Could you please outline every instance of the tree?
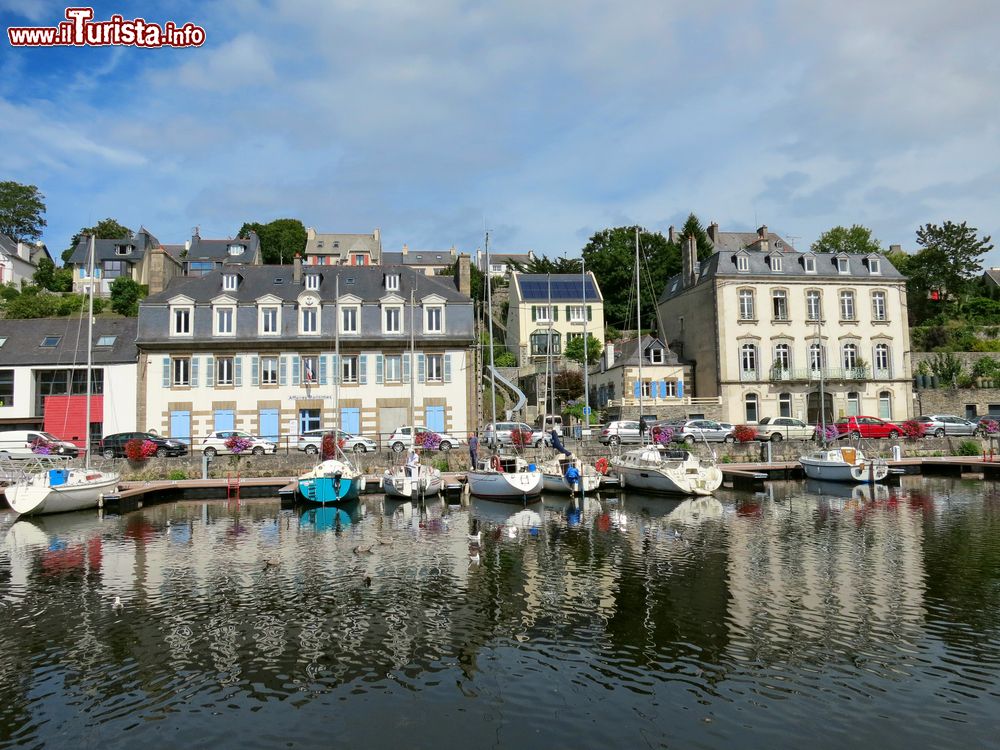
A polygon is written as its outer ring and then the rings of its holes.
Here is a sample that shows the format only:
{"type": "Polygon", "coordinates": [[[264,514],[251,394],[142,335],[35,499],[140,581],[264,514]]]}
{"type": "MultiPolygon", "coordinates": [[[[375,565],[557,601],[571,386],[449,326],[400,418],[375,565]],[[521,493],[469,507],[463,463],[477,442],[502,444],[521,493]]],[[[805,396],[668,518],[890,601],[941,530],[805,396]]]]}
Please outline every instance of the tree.
{"type": "Polygon", "coordinates": [[[251,231],[255,232],[260,240],[263,263],[268,264],[291,263],[296,254],[304,253],[307,240],[306,229],[299,219],[277,219],[266,224],[254,223],[244,223],[237,235],[241,238],[248,238],[251,231]]]}
{"type": "Polygon", "coordinates": [[[881,253],[881,247],[879,241],[872,237],[872,229],[856,224],[848,228],[841,226],[836,226],[825,232],[812,244],[811,251],[817,253],[836,253],[843,252],[853,254],[860,254],[881,253]]]}
{"type": "Polygon", "coordinates": [[[53,292],[67,292],[72,290],[72,269],[57,268],[51,259],[44,257],[38,261],[37,269],[33,275],[33,280],[35,284],[53,292]]]}
{"type": "MultiPolygon", "coordinates": [[[[566,345],[564,349],[564,354],[568,359],[582,364],[584,359],[584,341],[583,336],[571,339],[566,345]]],[[[595,364],[599,361],[603,348],[603,343],[588,332],[586,352],[588,364],[595,364]]]]}
{"type": "Polygon", "coordinates": [[[565,402],[579,397],[583,395],[583,377],[582,372],[575,370],[566,370],[555,375],[553,379],[554,389],[557,398],[565,402]]]}
{"type": "Polygon", "coordinates": [[[513,262],[516,270],[522,273],[535,274],[543,274],[550,273],[566,274],[581,273],[581,260],[562,257],[554,260],[544,256],[533,257],[528,263],[513,262]]]}
{"type": "Polygon", "coordinates": [[[0,233],[5,234],[16,242],[40,239],[42,228],[46,226],[46,221],[43,216],[46,210],[44,198],[35,185],[26,185],[11,181],[2,181],[0,185],[0,233]]]}
{"type": "Polygon", "coordinates": [[[92,236],[96,239],[131,239],[134,235],[133,231],[116,220],[110,217],[98,222],[95,226],[83,228],[72,237],[70,247],[63,251],[61,256],[64,263],[68,262],[81,239],[92,236]]]}
{"type": "Polygon", "coordinates": [[[912,313],[918,322],[925,317],[930,305],[941,302],[960,311],[965,301],[965,297],[982,271],[981,258],[993,248],[988,235],[979,240],[976,228],[967,226],[966,222],[958,224],[946,220],[943,225],[927,224],[917,230],[917,241],[922,249],[909,260],[908,294],[912,313]]]}
{"type": "MultiPolygon", "coordinates": [[[[470,279],[471,297],[477,304],[485,301],[485,276],[475,264],[470,263],[470,279]]],[[[456,262],[438,271],[436,275],[447,276],[454,278],[456,271],[456,262]]]]}
{"type": "Polygon", "coordinates": [[[691,213],[679,231],[679,240],[678,251],[685,246],[690,236],[694,236],[696,240],[697,252],[697,257],[699,261],[707,258],[713,254],[715,250],[713,244],[705,231],[696,215],[691,213]]]}
{"type": "Polygon", "coordinates": [[[136,317],[138,313],[138,304],[148,293],[148,288],[125,276],[120,276],[112,282],[110,289],[111,307],[114,312],[127,317],[136,317]]]}
{"type": "MultiPolygon", "coordinates": [[[[635,226],[606,229],[595,233],[584,248],[583,253],[588,271],[593,272],[604,296],[605,321],[609,324],[627,329],[635,328],[635,226]]],[[[670,277],[681,271],[680,250],[661,234],[639,229],[639,242],[641,259],[641,296],[644,322],[656,320],[655,303],[670,277]]]]}

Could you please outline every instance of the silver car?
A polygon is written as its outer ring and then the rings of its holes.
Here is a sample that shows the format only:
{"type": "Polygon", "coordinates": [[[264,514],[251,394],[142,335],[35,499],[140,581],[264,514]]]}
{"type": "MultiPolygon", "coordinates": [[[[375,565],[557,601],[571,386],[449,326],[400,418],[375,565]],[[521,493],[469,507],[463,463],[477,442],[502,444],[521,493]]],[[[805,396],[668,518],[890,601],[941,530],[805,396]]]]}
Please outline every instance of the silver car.
{"type": "Polygon", "coordinates": [[[515,429],[531,435],[530,442],[533,447],[539,447],[545,440],[544,434],[526,423],[514,422],[497,422],[495,426],[491,423],[487,424],[483,431],[483,441],[486,446],[492,448],[498,446],[508,446],[513,444],[512,434],[515,429]]]}
{"type": "Polygon", "coordinates": [[[942,437],[947,435],[952,436],[978,436],[984,433],[978,423],[953,415],[925,415],[917,418],[925,436],[942,437]]]}
{"type": "Polygon", "coordinates": [[[624,443],[639,443],[641,439],[640,428],[640,422],[633,420],[612,421],[602,428],[599,437],[599,443],[606,445],[618,445],[624,443]]]}
{"type": "MultiPolygon", "coordinates": [[[[337,429],[338,440],[345,440],[343,451],[352,451],[360,453],[377,451],[378,447],[374,440],[361,436],[356,436],[337,429]]],[[[316,454],[321,450],[323,436],[335,430],[309,430],[298,437],[297,449],[311,455],[316,454]]]]}
{"type": "Polygon", "coordinates": [[[698,419],[674,423],[669,423],[665,425],[673,431],[673,441],[691,445],[697,442],[719,442],[734,443],[736,439],[733,426],[706,419],[698,419]]]}

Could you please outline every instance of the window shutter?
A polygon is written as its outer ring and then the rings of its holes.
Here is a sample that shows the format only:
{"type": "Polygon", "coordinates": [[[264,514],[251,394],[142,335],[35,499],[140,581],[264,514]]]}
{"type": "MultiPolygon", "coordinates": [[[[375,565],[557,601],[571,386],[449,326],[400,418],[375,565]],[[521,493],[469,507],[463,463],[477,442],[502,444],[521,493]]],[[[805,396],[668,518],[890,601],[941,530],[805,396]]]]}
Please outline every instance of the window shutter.
{"type": "Polygon", "coordinates": [[[376,355],[376,384],[382,384],[384,381],[384,362],[383,355],[380,354],[376,355]]]}
{"type": "Polygon", "coordinates": [[[359,384],[363,385],[367,384],[367,355],[361,354],[359,357],[359,384]]]}
{"type": "Polygon", "coordinates": [[[192,388],[198,387],[198,378],[199,362],[199,358],[193,356],[191,359],[191,371],[190,384],[192,388]]]}
{"type": "Polygon", "coordinates": [[[297,355],[292,356],[292,385],[301,385],[301,358],[297,355]]]}
{"type": "Polygon", "coordinates": [[[558,314],[558,306],[554,304],[551,308],[552,322],[558,322],[559,319],[558,314]]]}
{"type": "Polygon", "coordinates": [[[570,305],[566,305],[565,308],[565,313],[567,321],[571,320],[571,318],[570,305]]]}
{"type": "Polygon", "coordinates": [[[593,320],[592,319],[592,306],[587,304],[586,309],[586,315],[588,322],[593,320]]]}
{"type": "Polygon", "coordinates": [[[410,383],[411,367],[411,355],[408,353],[402,356],[402,383],[410,383]]]}
{"type": "Polygon", "coordinates": [[[424,383],[426,379],[426,370],[425,355],[421,353],[417,355],[418,369],[418,383],[424,383]]]}
{"type": "Polygon", "coordinates": [[[537,307],[532,305],[531,310],[531,318],[532,322],[535,322],[537,317],[537,307]]]}
{"type": "Polygon", "coordinates": [[[443,358],[444,362],[444,382],[447,383],[451,382],[451,354],[445,354],[443,358]]]}
{"type": "Polygon", "coordinates": [[[214,368],[215,358],[209,355],[206,359],[206,387],[214,387],[214,368]]]}
{"type": "Polygon", "coordinates": [[[677,380],[677,398],[683,398],[684,392],[684,384],[682,380],[677,380]]]}
{"type": "Polygon", "coordinates": [[[638,379],[633,382],[633,393],[635,398],[639,398],[641,394],[641,383],[638,379]]]}
{"type": "Polygon", "coordinates": [[[164,357],[162,361],[163,367],[163,374],[162,387],[165,389],[169,388],[171,384],[171,370],[170,372],[171,362],[169,357],[164,357]]]}
{"type": "Polygon", "coordinates": [[[284,387],[287,383],[287,358],[282,355],[279,359],[279,384],[284,387]]]}
{"type": "MultiPolygon", "coordinates": [[[[338,354],[335,353],[331,355],[331,362],[332,366],[331,371],[331,379],[330,377],[331,384],[337,384],[341,381],[342,377],[341,365],[338,354]]],[[[325,384],[325,379],[322,383],[325,384]]]]}
{"type": "Polygon", "coordinates": [[[259,357],[255,355],[251,357],[251,386],[259,386],[259,357]]]}
{"type": "Polygon", "coordinates": [[[234,383],[235,387],[242,387],[242,356],[234,356],[234,383]]]}

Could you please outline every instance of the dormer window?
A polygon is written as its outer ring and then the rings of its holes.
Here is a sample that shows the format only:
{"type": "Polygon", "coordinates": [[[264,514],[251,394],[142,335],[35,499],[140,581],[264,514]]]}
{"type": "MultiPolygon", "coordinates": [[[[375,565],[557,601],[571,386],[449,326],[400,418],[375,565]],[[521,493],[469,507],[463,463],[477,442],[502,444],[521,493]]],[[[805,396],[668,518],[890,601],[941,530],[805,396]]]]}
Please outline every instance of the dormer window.
{"type": "Polygon", "coordinates": [[[312,273],[305,276],[305,288],[308,290],[318,290],[320,286],[320,278],[319,274],[312,273]]]}
{"type": "Polygon", "coordinates": [[[849,261],[848,257],[839,257],[836,259],[838,274],[847,274],[850,272],[849,261]]]}
{"type": "Polygon", "coordinates": [[[115,255],[127,255],[131,254],[135,247],[131,245],[115,245],[115,255]]]}
{"type": "Polygon", "coordinates": [[[661,348],[657,347],[649,349],[649,361],[653,364],[663,364],[665,360],[665,351],[661,348]]]}
{"type": "Polygon", "coordinates": [[[400,278],[398,274],[387,274],[385,277],[385,289],[388,291],[398,291],[400,287],[400,278]]]}
{"type": "Polygon", "coordinates": [[[340,244],[339,241],[333,241],[332,246],[333,244],[333,248],[339,248],[340,244]]]}
{"type": "Polygon", "coordinates": [[[782,258],[779,256],[770,256],[770,267],[773,272],[782,272],[782,258]]]}
{"type": "Polygon", "coordinates": [[[318,325],[318,314],[319,312],[317,307],[308,306],[301,308],[300,319],[300,333],[305,334],[317,334],[319,330],[318,325]]]}
{"type": "Polygon", "coordinates": [[[324,241],[320,240],[316,243],[317,248],[323,248],[324,244],[324,241]]]}
{"type": "Polygon", "coordinates": [[[241,244],[230,244],[227,249],[230,256],[237,256],[242,255],[245,251],[245,246],[241,244]]]}
{"type": "Polygon", "coordinates": [[[235,308],[228,306],[215,308],[215,334],[222,336],[233,336],[235,328],[235,308]]]}
{"type": "Polygon", "coordinates": [[[870,258],[868,262],[869,272],[872,275],[880,275],[880,260],[876,258],[870,258]]]}
{"type": "Polygon", "coordinates": [[[187,306],[175,307],[172,309],[171,322],[171,334],[177,336],[190,336],[192,332],[191,324],[192,312],[192,307],[187,306]]]}
{"type": "Polygon", "coordinates": [[[803,261],[804,271],[807,273],[816,273],[816,261],[815,257],[811,256],[804,256],[803,261]]]}
{"type": "Polygon", "coordinates": [[[737,270],[741,272],[745,272],[749,271],[749,260],[748,256],[744,255],[737,255],[736,260],[737,270]]]}
{"type": "Polygon", "coordinates": [[[235,291],[238,285],[237,274],[223,274],[222,280],[223,280],[222,286],[223,290],[231,291],[235,291]]]}

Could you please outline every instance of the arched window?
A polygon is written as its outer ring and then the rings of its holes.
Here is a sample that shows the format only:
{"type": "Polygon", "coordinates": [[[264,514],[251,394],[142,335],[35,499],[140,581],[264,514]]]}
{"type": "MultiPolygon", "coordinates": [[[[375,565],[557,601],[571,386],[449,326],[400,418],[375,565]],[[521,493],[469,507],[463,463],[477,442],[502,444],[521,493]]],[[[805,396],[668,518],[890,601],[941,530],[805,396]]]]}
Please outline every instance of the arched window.
{"type": "Polygon", "coordinates": [[[886,420],[892,420],[892,395],[890,391],[883,391],[879,393],[879,417],[886,420]]]}
{"type": "Polygon", "coordinates": [[[756,423],[758,420],[758,398],[756,394],[750,393],[745,396],[745,421],[748,423],[756,423]]]}
{"type": "Polygon", "coordinates": [[[779,394],[778,400],[779,406],[779,417],[792,417],[792,399],[790,393],[785,392],[779,394]]]}
{"type": "Polygon", "coordinates": [[[852,391],[847,393],[847,416],[858,416],[860,413],[860,397],[858,392],[852,391]]]}
{"type": "Polygon", "coordinates": [[[811,343],[809,349],[809,366],[811,371],[819,371],[825,364],[826,359],[822,344],[818,343],[811,343]]]}
{"type": "Polygon", "coordinates": [[[873,363],[876,377],[886,378],[890,376],[890,371],[889,348],[888,344],[881,343],[874,346],[874,361],[873,363]]]}
{"type": "Polygon", "coordinates": [[[790,346],[786,343],[781,343],[774,346],[774,360],[772,364],[774,369],[786,371],[790,369],[791,365],[790,346]]]}
{"type": "Polygon", "coordinates": [[[741,372],[744,379],[755,379],[757,371],[758,353],[756,344],[750,343],[744,343],[741,348],[741,372]]]}
{"type": "Polygon", "coordinates": [[[842,352],[842,360],[844,369],[848,371],[853,371],[857,366],[857,345],[853,343],[848,343],[843,345],[842,352]]]}

